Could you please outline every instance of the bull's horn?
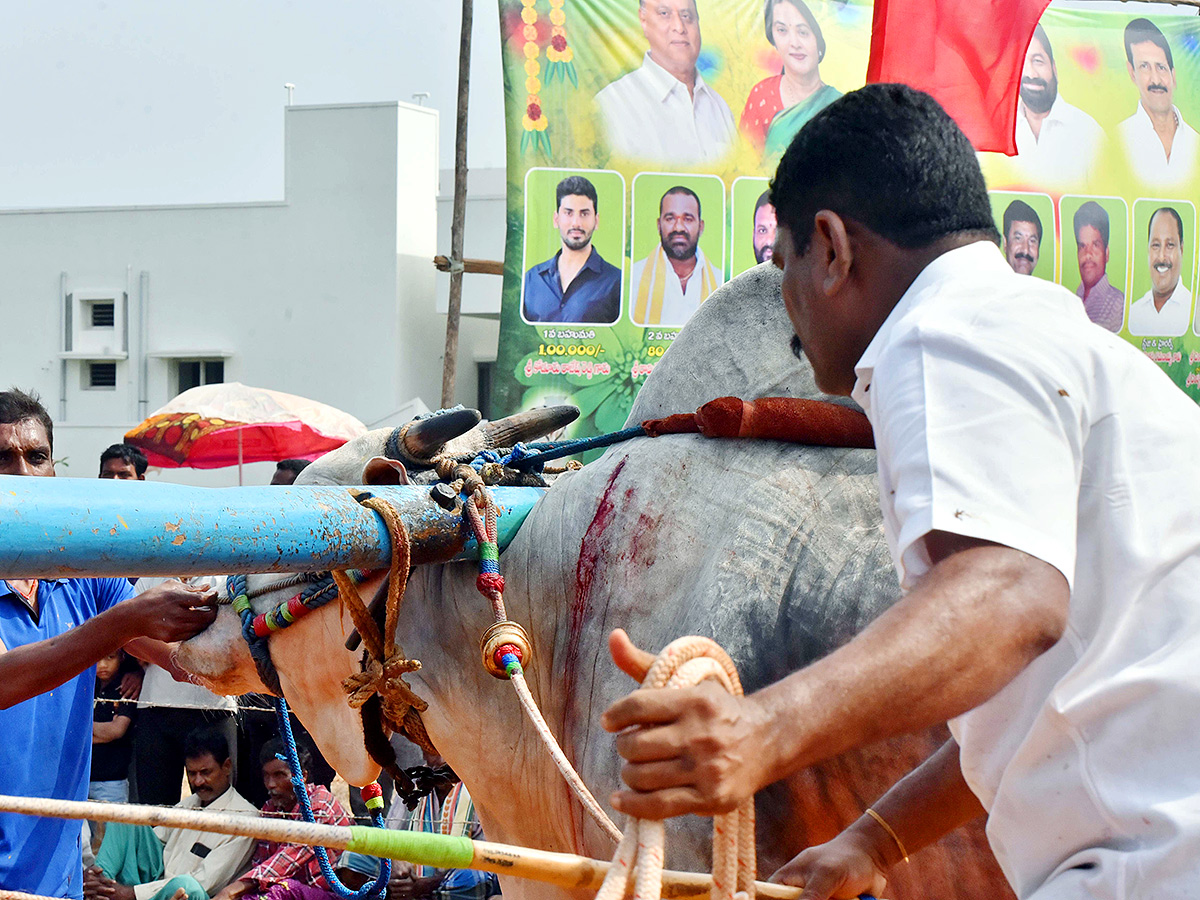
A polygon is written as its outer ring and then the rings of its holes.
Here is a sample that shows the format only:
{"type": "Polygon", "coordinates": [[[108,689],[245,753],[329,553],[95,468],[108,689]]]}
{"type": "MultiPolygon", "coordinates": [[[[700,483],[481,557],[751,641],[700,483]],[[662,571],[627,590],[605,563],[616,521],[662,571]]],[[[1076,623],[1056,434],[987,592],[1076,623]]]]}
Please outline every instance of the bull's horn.
{"type": "Polygon", "coordinates": [[[520,442],[530,441],[540,438],[566,426],[578,418],[580,412],[575,406],[561,405],[527,410],[502,419],[490,422],[483,426],[485,437],[490,447],[511,447],[520,442]]]}
{"type": "Polygon", "coordinates": [[[400,449],[408,457],[414,460],[427,460],[439,453],[445,443],[469,431],[479,423],[481,416],[479,411],[472,409],[457,409],[410,422],[399,430],[400,449]]]}

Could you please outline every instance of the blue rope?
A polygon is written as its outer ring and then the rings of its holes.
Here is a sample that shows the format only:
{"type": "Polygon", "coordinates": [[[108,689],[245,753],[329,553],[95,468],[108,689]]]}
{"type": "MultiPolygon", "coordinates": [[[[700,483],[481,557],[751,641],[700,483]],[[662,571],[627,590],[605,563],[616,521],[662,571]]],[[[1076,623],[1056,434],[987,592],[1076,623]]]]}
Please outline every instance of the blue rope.
{"type": "MultiPolygon", "coordinates": [[[[525,471],[540,471],[546,462],[594,449],[605,447],[634,438],[646,436],[644,426],[638,425],[625,429],[598,436],[553,442],[517,443],[510,454],[499,461],[507,466],[525,471]]],[[[482,458],[482,453],[477,459],[482,458]]]]}
{"type": "MultiPolygon", "coordinates": [[[[276,697],[275,702],[278,729],[286,744],[287,758],[283,760],[290,769],[294,791],[301,808],[304,822],[312,824],[315,820],[299,760],[297,747],[291,727],[287,703],[283,697],[276,697]]],[[[359,900],[380,895],[386,887],[391,875],[391,859],[381,859],[381,868],[378,876],[357,890],[350,889],[340,881],[330,864],[326,850],[323,846],[315,846],[314,850],[323,876],[335,893],[344,898],[359,900]]],[[[385,823],[380,812],[374,811],[371,818],[376,827],[383,828],[385,823]]]]}

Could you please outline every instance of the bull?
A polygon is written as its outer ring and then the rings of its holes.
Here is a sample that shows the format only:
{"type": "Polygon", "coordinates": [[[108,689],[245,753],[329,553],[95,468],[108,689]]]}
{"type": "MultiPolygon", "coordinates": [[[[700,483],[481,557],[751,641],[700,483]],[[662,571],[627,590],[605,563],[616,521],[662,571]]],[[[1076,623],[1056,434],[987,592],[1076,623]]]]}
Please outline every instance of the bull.
{"type": "MultiPolygon", "coordinates": [[[[534,656],[525,669],[530,688],[566,753],[601,801],[619,783],[620,763],[611,739],[597,725],[599,713],[633,687],[608,659],[605,640],[612,628],[624,627],[639,646],[657,648],[686,633],[713,637],[733,656],[748,691],[764,686],[840,647],[900,595],[877,510],[874,451],[672,435],[615,445],[598,461],[556,479],[501,557],[509,616],[527,628],[534,656]]],[[[507,686],[495,680],[479,663],[478,638],[493,621],[487,602],[476,592],[474,565],[453,561],[413,569],[396,632],[406,654],[424,663],[407,681],[428,707],[423,717],[428,735],[469,788],[490,840],[607,858],[615,847],[571,794],[507,686]]],[[[807,364],[792,352],[776,269],[759,266],[714,293],[679,335],[637,396],[630,423],[690,410],[717,396],[793,396],[848,401],[820,396],[807,364]]],[[[944,729],[894,739],[839,756],[767,788],[757,796],[759,872],[767,875],[804,847],[828,840],[945,739],[944,729]]],[[[270,638],[270,650],[283,692],[330,762],[353,785],[369,783],[380,770],[364,749],[362,718],[348,706],[340,683],[360,669],[359,654],[346,648],[352,624],[343,604],[330,604],[270,638]]],[[[895,898],[1007,896],[1007,889],[977,825],[949,837],[895,870],[889,891],[895,898]]],[[[404,481],[431,451],[407,452],[397,430],[372,432],[305,469],[297,483],[352,484],[404,481]]],[[[178,662],[217,693],[263,691],[234,614],[225,607],[212,627],[181,646],[178,662]]],[[[709,822],[687,817],[669,829],[668,865],[701,871],[709,866],[709,822]]],[[[505,442],[504,423],[476,427],[450,443],[459,449],[505,442]]],[[[504,893],[522,900],[561,899],[563,890],[530,883],[505,883],[504,893]]],[[[365,597],[386,590],[386,572],[360,585],[365,597]]],[[[287,595],[265,594],[252,601],[260,613],[287,595]]],[[[474,423],[458,413],[449,432],[474,423]]],[[[251,588],[268,584],[271,576],[250,579],[251,588]]]]}

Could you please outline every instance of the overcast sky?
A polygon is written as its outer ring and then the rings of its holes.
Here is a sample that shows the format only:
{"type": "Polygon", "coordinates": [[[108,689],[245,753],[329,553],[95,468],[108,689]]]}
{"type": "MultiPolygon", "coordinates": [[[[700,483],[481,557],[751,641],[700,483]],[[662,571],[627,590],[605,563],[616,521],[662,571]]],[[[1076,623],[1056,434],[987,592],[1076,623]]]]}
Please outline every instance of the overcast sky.
{"type": "MultiPolygon", "coordinates": [[[[452,167],[461,4],[452,0],[203,0],[54,0],[40,4],[1,0],[0,11],[0,82],[8,86],[0,97],[0,208],[247,201],[283,198],[283,83],[294,82],[296,104],[410,100],[415,92],[429,91],[427,103],[441,110],[441,166],[452,167]]],[[[499,31],[495,0],[477,0],[473,38],[469,166],[504,167],[499,31]]]]}
{"type": "MultiPolygon", "coordinates": [[[[224,202],[283,198],[283,83],[294,82],[296,104],[410,100],[415,92],[430,92],[428,103],[441,111],[441,166],[452,168],[460,3],[455,0],[139,0],[0,1],[0,110],[0,208],[224,202]]],[[[504,153],[499,34],[496,0],[476,0],[470,118],[470,168],[504,167],[504,153]]],[[[1196,11],[1106,0],[1063,0],[1063,5],[1194,15],[1196,11]]]]}

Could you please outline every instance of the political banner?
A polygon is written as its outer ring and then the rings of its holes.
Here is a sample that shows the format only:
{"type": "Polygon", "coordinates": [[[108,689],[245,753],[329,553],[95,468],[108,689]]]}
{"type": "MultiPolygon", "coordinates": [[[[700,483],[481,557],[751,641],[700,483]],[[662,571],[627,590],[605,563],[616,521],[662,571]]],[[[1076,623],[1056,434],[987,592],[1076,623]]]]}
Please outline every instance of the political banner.
{"type": "MultiPolygon", "coordinates": [[[[688,319],[718,286],[771,258],[776,221],[767,190],[778,160],[797,131],[837,97],[864,84],[871,41],[872,5],[859,0],[500,0],[508,159],[508,227],[499,348],[492,398],[493,414],[569,402],[582,411],[568,437],[621,429],[637,391],[688,319]]],[[[1200,149],[1200,21],[1195,16],[1143,15],[1138,3],[1121,12],[1047,9],[1024,56],[1016,118],[1016,157],[980,153],[1005,257],[1016,272],[1060,283],[1077,294],[1089,318],[1142,349],[1189,396],[1200,401],[1200,314],[1195,306],[1200,149]]]]}

